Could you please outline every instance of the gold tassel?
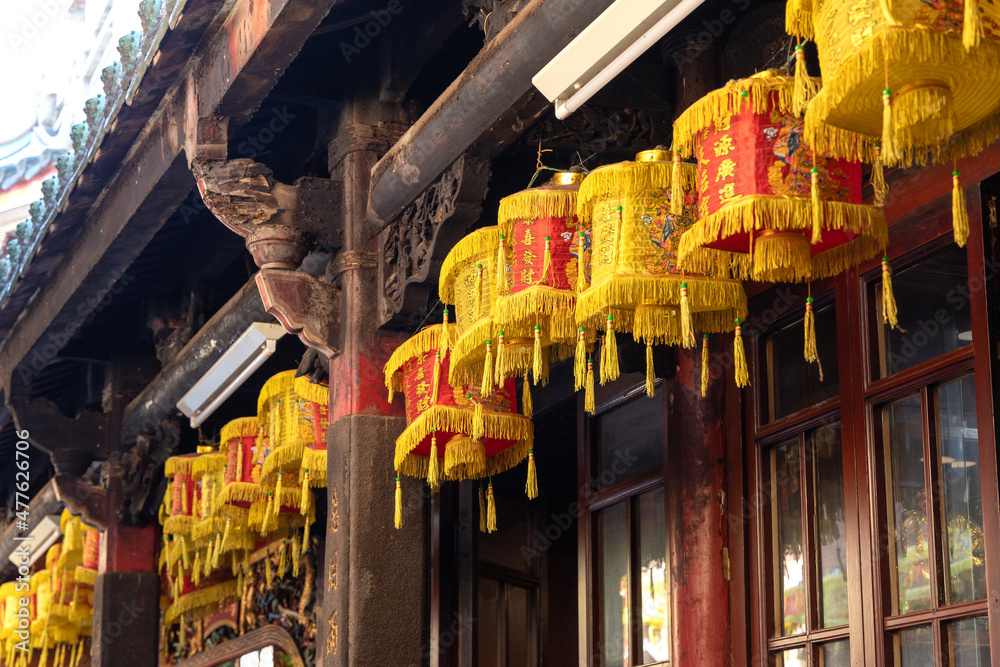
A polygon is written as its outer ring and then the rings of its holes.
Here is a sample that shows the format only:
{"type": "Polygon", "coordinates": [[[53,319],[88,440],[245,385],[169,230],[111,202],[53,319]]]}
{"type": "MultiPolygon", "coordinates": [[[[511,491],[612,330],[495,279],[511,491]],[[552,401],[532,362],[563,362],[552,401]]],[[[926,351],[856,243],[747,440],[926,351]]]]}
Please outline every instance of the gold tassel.
{"type": "MultiPolygon", "coordinates": [[[[299,548],[299,544],[297,540],[291,539],[292,547],[292,574],[294,578],[298,578],[301,556],[299,548]]],[[[398,492],[401,497],[401,491],[398,492]]],[[[397,484],[399,479],[397,476],[397,484]]]]}
{"type": "Polygon", "coordinates": [[[804,321],[805,336],[804,353],[804,359],[809,363],[815,362],[818,367],[820,382],[823,382],[823,372],[821,363],[818,354],[816,338],[814,308],[813,306],[814,300],[810,295],[806,300],[806,309],[804,321]]]}
{"type": "Polygon", "coordinates": [[[41,656],[38,664],[43,667],[47,666],[48,658],[48,635],[46,634],[43,638],[42,649],[41,656]]]}
{"type": "Polygon", "coordinates": [[[202,567],[200,559],[200,550],[196,549],[195,553],[194,566],[192,572],[192,577],[195,585],[197,586],[200,584],[202,572],[202,567]]]}
{"type": "Polygon", "coordinates": [[[273,515],[273,509],[275,505],[273,493],[267,493],[267,502],[264,514],[259,531],[259,535],[263,538],[266,534],[271,521],[270,520],[273,515]]]}
{"type": "Polygon", "coordinates": [[[437,349],[435,356],[435,361],[433,375],[431,404],[436,405],[439,398],[440,375],[441,365],[441,351],[437,349]]]}
{"type": "Polygon", "coordinates": [[[230,531],[231,527],[231,515],[228,515],[226,521],[222,541],[219,547],[220,551],[225,549],[229,542],[230,531]]]}
{"type": "Polygon", "coordinates": [[[483,377],[481,385],[481,398],[486,399],[492,395],[494,388],[494,373],[493,364],[492,341],[487,339],[486,348],[486,352],[484,362],[484,368],[483,377]]]}
{"type": "Polygon", "coordinates": [[[585,387],[585,411],[593,415],[595,411],[595,395],[593,363],[592,359],[588,359],[587,364],[587,369],[585,387]]]}
{"type": "Polygon", "coordinates": [[[496,263],[497,261],[497,293],[500,295],[505,295],[508,289],[509,283],[507,272],[507,268],[504,243],[506,238],[501,234],[499,237],[496,263]]]}
{"type": "MultiPolygon", "coordinates": [[[[964,191],[960,182],[960,171],[956,169],[952,173],[953,179],[952,202],[953,226],[955,243],[960,247],[964,247],[967,242],[970,230],[968,214],[965,200],[964,191]]],[[[972,0],[966,0],[966,6],[970,5],[972,0]]]]}
{"type": "Polygon", "coordinates": [[[793,113],[798,116],[804,115],[809,103],[819,91],[819,84],[808,75],[804,54],[803,45],[796,45],[794,51],[796,63],[794,73],[793,113]]]}
{"type": "Polygon", "coordinates": [[[440,485],[439,476],[439,467],[436,429],[431,428],[431,442],[427,481],[432,488],[436,488],[440,485]]]}
{"type": "Polygon", "coordinates": [[[478,492],[479,498],[479,530],[484,533],[487,532],[487,511],[484,490],[481,485],[478,492]]]}
{"type": "Polygon", "coordinates": [[[683,172],[682,167],[681,156],[676,150],[673,154],[673,169],[671,181],[671,214],[678,216],[682,215],[683,211],[684,198],[683,183],[683,172]]]}
{"type": "Polygon", "coordinates": [[[186,515],[190,515],[190,511],[188,491],[188,484],[186,480],[184,480],[181,487],[182,499],[182,512],[186,515]]]}
{"type": "Polygon", "coordinates": [[[543,270],[539,282],[542,283],[549,281],[552,263],[551,242],[551,236],[547,235],[545,237],[545,242],[543,260],[543,270]]]}
{"type": "Polygon", "coordinates": [[[478,264],[477,267],[476,284],[477,306],[477,314],[481,316],[485,314],[484,299],[484,291],[483,268],[483,264],[478,264]]]}
{"type": "Polygon", "coordinates": [[[309,541],[310,531],[310,521],[308,521],[308,514],[305,519],[307,519],[305,523],[304,528],[302,543],[302,552],[304,553],[308,551],[310,545],[309,541]]]}
{"type": "Polygon", "coordinates": [[[979,46],[982,32],[982,20],[979,13],[979,0],[965,0],[964,5],[963,31],[962,36],[963,45],[966,51],[970,50],[979,46]]]}
{"type": "Polygon", "coordinates": [[[880,144],[876,144],[873,157],[871,179],[871,183],[874,193],[873,204],[878,207],[884,207],[887,201],[888,193],[888,188],[884,174],[884,166],[882,161],[880,144]]]}
{"type": "Polygon", "coordinates": [[[270,554],[268,549],[265,555],[265,579],[266,583],[269,588],[273,585],[273,575],[272,564],[270,554]]]}
{"type": "Polygon", "coordinates": [[[587,286],[586,279],[586,259],[585,232],[580,231],[579,234],[579,257],[577,265],[577,292],[581,293],[585,291],[587,286]]]}
{"type": "Polygon", "coordinates": [[[894,126],[892,115],[892,103],[891,98],[892,94],[890,89],[887,88],[883,90],[883,121],[881,147],[882,160],[891,164],[895,164],[898,160],[894,126]]]}
{"type": "Polygon", "coordinates": [[[307,516],[308,509],[310,474],[309,470],[305,468],[301,482],[300,507],[300,514],[307,516]]]}
{"type": "MultiPolygon", "coordinates": [[[[533,363],[534,382],[537,384],[542,376],[542,368],[543,370],[542,359],[541,328],[540,325],[535,325],[534,330],[533,363]]],[[[527,376],[525,376],[525,380],[527,381],[527,376]]]]}
{"type": "Polygon", "coordinates": [[[740,387],[747,387],[750,383],[747,362],[745,355],[744,343],[742,337],[741,318],[736,318],[736,325],[734,334],[734,350],[736,383],[740,387]]]}
{"type": "Polygon", "coordinates": [[[613,316],[609,314],[607,317],[607,326],[605,338],[602,344],[600,361],[601,381],[602,386],[610,381],[616,380],[620,376],[616,340],[613,325],[613,316]]]}
{"type": "Polygon", "coordinates": [[[525,490],[528,498],[533,499],[537,498],[538,494],[537,472],[533,449],[528,449],[528,472],[525,490]]]}
{"type": "Polygon", "coordinates": [[[238,481],[244,481],[243,450],[242,442],[238,440],[235,444],[237,451],[237,465],[234,479],[238,481]]]}
{"type": "Polygon", "coordinates": [[[681,284],[680,297],[680,306],[681,326],[682,344],[684,347],[691,348],[695,346],[696,340],[694,332],[693,317],[691,305],[688,292],[688,284],[685,282],[681,284]]]}
{"type": "Polygon", "coordinates": [[[450,347],[450,340],[448,335],[449,319],[449,312],[446,307],[443,312],[443,317],[438,346],[439,350],[443,350],[446,354],[450,347]]]}
{"type": "Polygon", "coordinates": [[[524,416],[529,418],[533,418],[533,403],[529,380],[526,373],[523,378],[522,393],[522,408],[524,416]]]}
{"type": "Polygon", "coordinates": [[[484,436],[485,431],[484,424],[483,406],[482,399],[476,403],[473,419],[472,434],[473,440],[478,441],[484,436]]]}
{"type": "Polygon", "coordinates": [[[647,339],[646,344],[646,392],[647,396],[652,397],[655,395],[655,373],[652,342],[647,339]]]}
{"type": "Polygon", "coordinates": [[[505,335],[503,331],[498,332],[498,341],[494,372],[494,379],[495,385],[502,385],[508,374],[509,370],[507,367],[507,363],[509,355],[505,353],[505,335]]]}
{"type": "Polygon", "coordinates": [[[574,366],[574,373],[575,391],[582,389],[586,380],[587,366],[587,354],[585,336],[585,329],[581,326],[578,331],[578,339],[575,353],[574,366]]]}
{"type": "Polygon", "coordinates": [[[496,506],[492,482],[488,483],[487,496],[487,532],[490,533],[497,531],[497,523],[496,506]]]}
{"type": "Polygon", "coordinates": [[[395,502],[394,525],[397,530],[402,526],[402,502],[401,479],[398,475],[396,479],[395,498],[395,502]]]}
{"type": "Polygon", "coordinates": [[[882,271],[883,322],[890,325],[890,328],[896,328],[898,323],[898,314],[893,291],[891,273],[888,262],[888,257],[884,256],[881,263],[882,271]]]}
{"type": "Polygon", "coordinates": [[[819,178],[819,169],[814,166],[810,171],[811,187],[812,219],[812,234],[810,244],[815,245],[821,242],[822,236],[823,207],[820,195],[819,178]]]}
{"type": "Polygon", "coordinates": [[[279,548],[279,552],[278,575],[279,579],[284,579],[287,571],[287,545],[285,540],[283,540],[279,548]]]}
{"type": "MultiPolygon", "coordinates": [[[[179,638],[179,642],[186,651],[186,632],[187,630],[185,617],[182,613],[180,620],[179,638]]],[[[242,592],[242,580],[239,587],[242,592]]],[[[242,579],[242,573],[241,575],[241,581],[242,579]]]]}
{"type": "Polygon", "coordinates": [[[281,501],[280,503],[283,485],[283,472],[278,470],[276,485],[274,493],[275,502],[272,511],[274,516],[277,517],[280,513],[281,501]]]}
{"type": "Polygon", "coordinates": [[[709,353],[709,334],[705,333],[703,336],[701,374],[701,392],[703,398],[707,395],[710,374],[709,353]]]}

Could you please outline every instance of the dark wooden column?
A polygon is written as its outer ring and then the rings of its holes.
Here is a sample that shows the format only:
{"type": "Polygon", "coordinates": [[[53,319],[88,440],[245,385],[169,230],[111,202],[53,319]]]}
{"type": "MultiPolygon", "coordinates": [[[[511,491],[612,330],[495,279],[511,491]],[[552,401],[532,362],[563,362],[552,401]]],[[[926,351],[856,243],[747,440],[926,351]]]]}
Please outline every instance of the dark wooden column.
{"type": "Polygon", "coordinates": [[[366,217],[371,169],[388,146],[393,127],[400,127],[396,109],[383,106],[355,90],[357,101],[345,108],[337,135],[330,147],[330,174],[343,182],[344,242],[330,272],[342,291],[341,352],[330,363],[330,426],[328,434],[328,517],[325,573],[319,580],[325,590],[319,620],[324,666],[419,664],[429,652],[428,597],[429,586],[428,531],[423,485],[416,480],[404,480],[403,528],[396,530],[393,525],[395,481],[393,458],[395,440],[405,426],[400,399],[393,406],[388,403],[381,369],[402,337],[377,330],[377,261],[378,239],[366,217]]]}

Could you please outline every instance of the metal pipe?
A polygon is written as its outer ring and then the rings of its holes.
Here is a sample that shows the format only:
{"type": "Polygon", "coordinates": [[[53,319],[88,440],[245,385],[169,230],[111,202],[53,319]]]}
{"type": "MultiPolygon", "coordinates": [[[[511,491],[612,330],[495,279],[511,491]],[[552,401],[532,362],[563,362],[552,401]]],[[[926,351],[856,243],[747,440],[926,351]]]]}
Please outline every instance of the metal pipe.
{"type": "Polygon", "coordinates": [[[464,71],[373,168],[368,205],[368,219],[377,230],[381,230],[428,186],[513,105],[533,88],[531,78],[582,29],[588,25],[611,4],[611,0],[533,0],[489,43],[485,46],[464,71]]]}

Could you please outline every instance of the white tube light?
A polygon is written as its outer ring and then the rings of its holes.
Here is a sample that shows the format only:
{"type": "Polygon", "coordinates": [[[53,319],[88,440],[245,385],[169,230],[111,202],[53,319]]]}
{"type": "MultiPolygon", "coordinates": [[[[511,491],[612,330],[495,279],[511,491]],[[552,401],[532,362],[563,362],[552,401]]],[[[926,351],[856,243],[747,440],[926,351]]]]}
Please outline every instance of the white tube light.
{"type": "Polygon", "coordinates": [[[555,105],[556,118],[564,119],[577,110],[597,92],[698,7],[705,0],[658,0],[617,0],[567,46],[532,79],[533,84],[555,105]],[[619,40],[605,48],[609,38],[619,40]],[[653,24],[643,31],[644,27],[654,20],[653,24]]]}
{"type": "Polygon", "coordinates": [[[31,530],[28,536],[23,538],[15,537],[18,541],[8,560],[17,567],[24,565],[29,567],[45,555],[46,551],[62,537],[60,515],[47,515],[31,530]],[[27,549],[21,551],[16,547],[27,543],[27,549]]]}
{"type": "Polygon", "coordinates": [[[255,372],[275,352],[277,342],[286,332],[279,324],[254,322],[191,388],[177,404],[177,408],[190,419],[191,428],[197,428],[255,372]]]}

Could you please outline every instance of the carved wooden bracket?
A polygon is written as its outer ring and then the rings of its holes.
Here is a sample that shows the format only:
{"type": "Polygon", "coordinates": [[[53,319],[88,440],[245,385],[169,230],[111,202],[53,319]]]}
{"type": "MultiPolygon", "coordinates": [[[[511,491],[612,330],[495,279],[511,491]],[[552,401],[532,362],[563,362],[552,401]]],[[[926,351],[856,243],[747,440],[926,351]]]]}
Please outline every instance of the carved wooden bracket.
{"type": "Polygon", "coordinates": [[[107,529],[109,512],[107,490],[83,478],[63,473],[54,475],[53,481],[57,496],[74,515],[81,515],[88,524],[98,527],[102,532],[107,529]]]}
{"type": "Polygon", "coordinates": [[[256,281],[266,310],[277,318],[287,332],[297,335],[304,344],[331,358],[340,352],[337,346],[341,317],[341,297],[338,289],[306,273],[280,269],[265,268],[256,274],[256,281]]]}
{"type": "Polygon", "coordinates": [[[441,264],[446,254],[480,216],[490,177],[490,164],[487,158],[467,154],[461,156],[398,217],[379,234],[379,311],[381,325],[412,325],[425,315],[430,295],[436,293],[436,284],[441,264]]]}
{"type": "Polygon", "coordinates": [[[94,460],[103,460],[107,458],[109,419],[105,413],[86,412],[74,419],[63,415],[56,404],[42,397],[30,400],[11,397],[7,402],[18,430],[29,430],[31,443],[50,456],[57,474],[63,473],[75,476],[82,476],[94,460]]]}

